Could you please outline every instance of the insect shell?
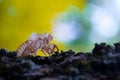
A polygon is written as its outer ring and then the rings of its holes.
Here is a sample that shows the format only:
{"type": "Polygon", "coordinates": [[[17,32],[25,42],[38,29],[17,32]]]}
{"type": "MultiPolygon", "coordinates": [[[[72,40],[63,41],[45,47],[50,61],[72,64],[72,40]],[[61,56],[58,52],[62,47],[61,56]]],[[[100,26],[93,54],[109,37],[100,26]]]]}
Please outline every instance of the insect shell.
{"type": "Polygon", "coordinates": [[[56,51],[59,52],[59,51],[58,47],[54,44],[50,44],[50,42],[53,38],[51,34],[39,34],[33,33],[28,40],[23,43],[18,47],[17,52],[18,53],[17,56],[22,56],[23,57],[28,55],[32,55],[30,54],[35,55],[36,55],[36,53],[38,49],[42,51],[44,54],[49,53],[47,54],[51,54],[56,51]]]}

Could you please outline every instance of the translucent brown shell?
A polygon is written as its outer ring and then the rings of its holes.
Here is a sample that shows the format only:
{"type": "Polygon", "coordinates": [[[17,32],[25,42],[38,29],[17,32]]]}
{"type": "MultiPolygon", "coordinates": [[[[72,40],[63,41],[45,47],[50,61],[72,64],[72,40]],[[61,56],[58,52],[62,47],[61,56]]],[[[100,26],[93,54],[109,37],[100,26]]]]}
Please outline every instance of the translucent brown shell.
{"type": "Polygon", "coordinates": [[[29,40],[28,40],[24,42],[18,47],[17,52],[17,56],[22,56],[23,57],[29,55],[36,55],[36,53],[38,49],[42,51],[44,54],[49,53],[47,54],[52,54],[52,53],[57,51],[58,52],[59,52],[59,48],[54,44],[50,44],[50,42],[53,38],[51,34],[32,34],[29,40]]]}

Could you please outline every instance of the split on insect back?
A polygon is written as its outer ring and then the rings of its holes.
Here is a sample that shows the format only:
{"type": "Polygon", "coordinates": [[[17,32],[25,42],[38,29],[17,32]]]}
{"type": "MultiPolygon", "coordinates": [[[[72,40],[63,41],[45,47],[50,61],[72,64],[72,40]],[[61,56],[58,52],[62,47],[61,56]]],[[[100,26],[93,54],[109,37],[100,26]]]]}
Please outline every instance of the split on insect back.
{"type": "Polygon", "coordinates": [[[37,54],[37,50],[41,50],[44,54],[49,54],[49,55],[55,52],[59,52],[59,48],[56,46],[58,45],[52,44],[50,42],[53,38],[52,34],[47,34],[49,33],[43,34],[32,33],[32,34],[29,38],[29,39],[22,43],[17,49],[17,56],[19,57],[23,57],[29,55],[36,55],[37,54]]]}

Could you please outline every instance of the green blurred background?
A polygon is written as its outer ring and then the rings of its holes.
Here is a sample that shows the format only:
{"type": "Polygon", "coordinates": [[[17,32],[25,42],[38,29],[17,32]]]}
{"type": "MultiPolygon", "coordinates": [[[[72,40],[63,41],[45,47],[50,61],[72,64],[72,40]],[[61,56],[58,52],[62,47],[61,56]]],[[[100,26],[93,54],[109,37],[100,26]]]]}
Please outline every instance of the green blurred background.
{"type": "MultiPolygon", "coordinates": [[[[5,48],[12,51],[12,50],[16,50],[19,45],[23,42],[28,39],[32,32],[40,33],[51,33],[52,31],[54,38],[53,43],[57,44],[61,51],[62,50],[67,50],[71,49],[76,51],[77,52],[82,51],[86,52],[91,50],[96,42],[98,43],[102,42],[106,42],[111,44],[115,42],[119,41],[120,26],[119,21],[120,23],[120,1],[118,0],[0,0],[0,48],[5,48]]],[[[39,52],[37,53],[40,55],[44,55],[43,53],[39,52]]]]}

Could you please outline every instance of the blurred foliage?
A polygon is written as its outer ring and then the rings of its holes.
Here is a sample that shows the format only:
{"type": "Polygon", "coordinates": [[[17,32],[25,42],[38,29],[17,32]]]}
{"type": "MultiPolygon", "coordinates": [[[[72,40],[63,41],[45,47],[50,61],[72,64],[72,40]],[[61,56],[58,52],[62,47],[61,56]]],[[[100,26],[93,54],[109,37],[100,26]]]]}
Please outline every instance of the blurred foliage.
{"type": "MultiPolygon", "coordinates": [[[[83,10],[86,3],[86,0],[0,0],[0,48],[7,48],[9,50],[16,50],[16,48],[30,36],[32,32],[43,33],[50,33],[51,31],[51,26],[50,21],[51,23],[51,18],[56,14],[65,10],[68,6],[73,5],[79,8],[81,12],[83,10]]],[[[62,49],[64,45],[57,43],[60,48],[61,49],[62,49]]],[[[43,55],[42,53],[41,55],[43,55]]]]}
{"type": "Polygon", "coordinates": [[[86,13],[85,7],[83,11],[80,11],[78,7],[74,6],[69,6],[65,11],[59,14],[55,20],[54,24],[53,22],[54,27],[53,27],[55,35],[57,35],[54,37],[63,44],[64,44],[64,48],[63,46],[64,50],[66,50],[71,49],[77,51],[75,52],[86,51],[90,51],[92,47],[91,43],[89,39],[89,35],[91,30],[91,27],[89,19],[86,19],[87,14],[86,16],[85,12],[86,13]],[[63,29],[60,31],[58,30],[63,29]],[[67,28],[64,28],[65,27],[67,28]]]}

